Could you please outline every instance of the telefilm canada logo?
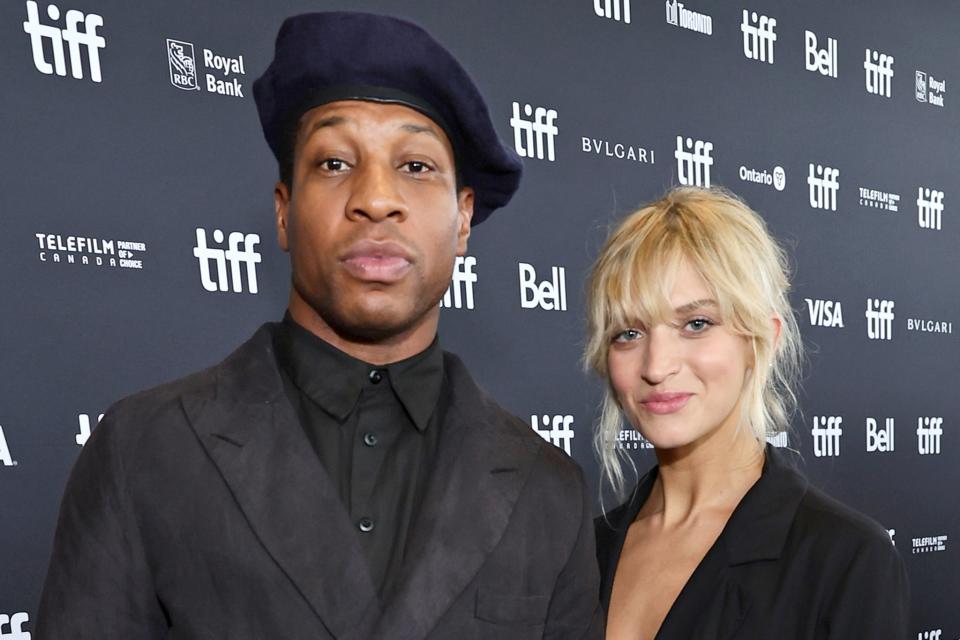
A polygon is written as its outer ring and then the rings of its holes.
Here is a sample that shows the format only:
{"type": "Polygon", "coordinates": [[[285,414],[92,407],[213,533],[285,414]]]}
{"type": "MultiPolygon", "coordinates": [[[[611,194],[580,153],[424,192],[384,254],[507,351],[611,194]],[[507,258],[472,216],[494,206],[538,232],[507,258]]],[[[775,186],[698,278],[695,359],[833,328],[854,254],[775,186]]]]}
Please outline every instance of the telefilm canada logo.
{"type": "Polygon", "coordinates": [[[654,445],[644,438],[640,432],[632,428],[624,428],[619,431],[616,440],[615,445],[618,449],[630,451],[631,450],[640,450],[653,449],[654,445]]]}
{"type": "Polygon", "coordinates": [[[859,199],[859,205],[862,207],[870,208],[888,212],[899,212],[900,195],[892,192],[888,192],[867,187],[858,187],[859,199]]]}
{"type": "Polygon", "coordinates": [[[565,451],[567,455],[571,455],[571,447],[574,436],[574,417],[570,415],[553,415],[547,414],[539,415],[533,414],[531,418],[531,428],[545,440],[565,451]]]}
{"type": "Polygon", "coordinates": [[[145,243],[137,241],[109,239],[86,236],[39,233],[34,233],[38,246],[38,257],[41,262],[55,264],[67,264],[96,267],[139,270],[143,270],[143,254],[147,249],[145,243]]]}
{"type": "Polygon", "coordinates": [[[943,535],[939,535],[919,537],[912,538],[912,554],[916,555],[921,554],[942,552],[947,550],[948,535],[943,535]]]}
{"type": "Polygon", "coordinates": [[[926,72],[920,70],[916,70],[915,75],[915,97],[918,102],[928,104],[932,106],[943,107],[946,89],[946,81],[941,79],[939,80],[926,72]]]}
{"type": "Polygon", "coordinates": [[[56,4],[49,4],[46,8],[46,16],[53,24],[45,24],[41,19],[37,2],[33,0],[26,0],[27,19],[23,24],[24,32],[30,36],[33,61],[37,71],[47,75],[67,76],[67,62],[70,66],[70,75],[75,79],[84,79],[84,59],[86,60],[90,80],[96,83],[102,83],[100,56],[100,50],[106,48],[106,40],[96,30],[104,25],[103,16],[93,13],[84,13],[75,9],[68,9],[64,15],[56,4]],[[62,15],[64,27],[56,26],[62,15]],[[47,56],[47,52],[52,53],[52,62],[47,56]]]}
{"type": "Polygon", "coordinates": [[[676,0],[667,0],[665,4],[666,16],[666,20],[668,24],[709,36],[713,35],[713,24],[711,16],[688,9],[681,3],[676,0]]]}
{"type": "Polygon", "coordinates": [[[202,86],[207,92],[225,96],[244,98],[244,86],[240,81],[246,74],[243,54],[235,57],[221,55],[208,48],[202,49],[202,60],[205,71],[202,84],[200,80],[194,43],[168,38],[166,42],[170,82],[176,88],[189,91],[200,91],[202,86]]]}
{"type": "Polygon", "coordinates": [[[477,282],[478,276],[476,271],[477,259],[473,256],[457,256],[450,284],[441,301],[440,307],[450,309],[462,309],[473,310],[475,305],[474,298],[474,286],[477,282]]]}
{"type": "Polygon", "coordinates": [[[25,612],[18,612],[11,614],[0,614],[0,639],[9,640],[31,640],[31,633],[23,627],[29,620],[29,614],[25,612]]]}

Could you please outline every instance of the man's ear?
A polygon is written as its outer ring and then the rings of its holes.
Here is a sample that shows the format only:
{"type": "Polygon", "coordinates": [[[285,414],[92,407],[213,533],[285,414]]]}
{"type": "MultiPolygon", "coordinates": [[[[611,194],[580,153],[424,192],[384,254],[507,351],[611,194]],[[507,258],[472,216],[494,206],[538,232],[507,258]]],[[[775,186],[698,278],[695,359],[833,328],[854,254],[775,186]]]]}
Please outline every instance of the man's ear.
{"type": "Polygon", "coordinates": [[[458,219],[457,242],[457,255],[462,256],[466,254],[468,241],[471,231],[471,223],[474,211],[474,190],[469,187],[464,187],[458,194],[458,219]]]}
{"type": "Polygon", "coordinates": [[[288,216],[290,201],[290,191],[287,185],[282,181],[278,181],[275,185],[274,198],[278,244],[283,251],[288,251],[288,239],[287,230],[288,216]]]}

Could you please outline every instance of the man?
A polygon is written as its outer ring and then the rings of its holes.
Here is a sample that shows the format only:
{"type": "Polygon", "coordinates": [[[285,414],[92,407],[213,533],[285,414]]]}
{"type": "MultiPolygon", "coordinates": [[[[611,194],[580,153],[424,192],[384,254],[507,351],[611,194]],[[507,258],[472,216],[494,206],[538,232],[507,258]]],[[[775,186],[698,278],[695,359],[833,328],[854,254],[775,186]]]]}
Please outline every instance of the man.
{"type": "Polygon", "coordinates": [[[482,98],[462,67],[422,29],[401,20],[358,13],[320,13],[287,19],[278,35],[275,59],[253,88],[265,135],[280,164],[281,179],[274,188],[279,245],[291,254],[292,282],[288,312],[282,323],[266,325],[219,366],[121,401],[108,411],[75,465],[64,499],[35,634],[41,640],[191,638],[268,639],[575,638],[599,636],[598,582],[589,501],[577,466],[479,391],[456,356],[440,351],[436,336],[441,298],[448,285],[456,255],[464,254],[471,227],[510,199],[520,179],[520,161],[497,138],[482,98]]]}

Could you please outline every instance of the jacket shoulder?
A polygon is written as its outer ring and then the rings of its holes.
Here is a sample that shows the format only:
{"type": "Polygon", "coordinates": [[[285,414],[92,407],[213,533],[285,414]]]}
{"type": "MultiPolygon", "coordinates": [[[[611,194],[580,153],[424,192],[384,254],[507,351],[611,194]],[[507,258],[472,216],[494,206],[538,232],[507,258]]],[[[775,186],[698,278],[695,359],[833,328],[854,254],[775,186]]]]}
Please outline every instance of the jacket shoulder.
{"type": "Polygon", "coordinates": [[[815,487],[810,486],[798,507],[794,525],[798,532],[810,537],[817,542],[817,546],[826,553],[835,550],[845,554],[855,550],[870,549],[896,555],[888,530],[868,516],[846,505],[815,487]]]}

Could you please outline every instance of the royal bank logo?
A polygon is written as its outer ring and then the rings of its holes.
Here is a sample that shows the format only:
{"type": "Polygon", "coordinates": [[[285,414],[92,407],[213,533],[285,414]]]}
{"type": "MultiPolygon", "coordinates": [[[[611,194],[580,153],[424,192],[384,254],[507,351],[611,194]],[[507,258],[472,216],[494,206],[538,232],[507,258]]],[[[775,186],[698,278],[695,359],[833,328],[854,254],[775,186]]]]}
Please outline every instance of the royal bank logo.
{"type": "Polygon", "coordinates": [[[625,450],[640,450],[653,449],[654,445],[647,440],[636,430],[632,428],[626,428],[619,431],[616,440],[615,445],[618,449],[625,450]]]}
{"type": "Polygon", "coordinates": [[[766,186],[771,186],[778,191],[783,191],[786,185],[786,179],[785,170],[779,165],[774,167],[769,171],[765,169],[759,170],[742,166],[739,168],[739,176],[741,181],[754,183],[766,186]]]}
{"type": "Polygon", "coordinates": [[[773,18],[743,9],[741,26],[743,46],[743,53],[746,58],[770,64],[774,64],[774,49],[777,38],[776,29],[777,21],[773,18]]]}
{"type": "MultiPolygon", "coordinates": [[[[96,30],[104,25],[102,16],[92,13],[85,14],[75,9],[67,10],[64,19],[64,28],[42,23],[39,14],[39,8],[35,0],[26,0],[27,19],[23,24],[23,29],[30,37],[34,64],[37,70],[46,75],[55,74],[62,77],[67,76],[67,63],[69,59],[71,76],[76,79],[84,79],[84,58],[88,61],[89,77],[93,82],[100,83],[102,79],[99,51],[105,48],[107,42],[96,30]],[[52,54],[52,64],[47,57],[47,50],[52,54]]],[[[49,4],[46,8],[46,16],[55,23],[61,19],[61,10],[54,4],[49,4]]]]}
{"type": "Polygon", "coordinates": [[[923,631],[918,633],[917,640],[942,640],[942,629],[933,629],[935,630],[923,631]]]}
{"type": "Polygon", "coordinates": [[[952,321],[948,321],[916,318],[908,318],[906,322],[906,327],[908,331],[922,333],[952,335],[952,321]]]}
{"type": "Polygon", "coordinates": [[[0,614],[0,639],[7,640],[31,640],[31,633],[23,628],[23,625],[29,622],[29,615],[25,612],[19,612],[11,615],[5,614],[0,614]]]}
{"type": "Polygon", "coordinates": [[[944,192],[935,189],[920,187],[918,189],[918,197],[916,202],[918,210],[918,224],[922,229],[937,230],[941,230],[942,215],[944,208],[944,192]]]}
{"type": "Polygon", "coordinates": [[[631,21],[631,0],[594,0],[594,8],[595,14],[599,17],[620,21],[629,24],[631,21]]]}
{"type": "MultiPolygon", "coordinates": [[[[235,57],[221,55],[204,47],[202,59],[205,72],[203,85],[207,92],[226,96],[244,98],[244,86],[239,80],[246,75],[243,54],[235,57]]],[[[166,44],[170,81],[175,88],[189,91],[201,90],[197,60],[193,43],[167,38],[166,44]]]]}
{"type": "Polygon", "coordinates": [[[812,208],[833,211],[837,210],[837,196],[840,185],[839,180],[840,173],[838,169],[816,164],[810,163],[808,176],[809,198],[809,203],[812,208]]]}
{"type": "Polygon", "coordinates": [[[828,37],[825,49],[819,48],[818,36],[807,29],[805,33],[805,68],[809,71],[817,72],[824,76],[838,78],[837,39],[828,37]]]}
{"type": "Polygon", "coordinates": [[[858,187],[860,206],[890,212],[898,212],[900,198],[899,194],[863,187],[858,187]]]}
{"type": "Polygon", "coordinates": [[[676,26],[710,36],[713,32],[713,28],[712,17],[706,14],[696,12],[685,8],[684,4],[676,1],[678,0],[667,0],[665,4],[667,23],[676,26]]]}
{"type": "Polygon", "coordinates": [[[564,450],[567,454],[571,456],[571,446],[574,435],[573,424],[575,418],[571,415],[551,415],[545,414],[541,416],[531,415],[531,425],[535,432],[548,442],[564,450]]]}
{"type": "Polygon", "coordinates": [[[868,339],[873,340],[892,340],[892,333],[893,321],[895,316],[894,311],[895,303],[891,300],[868,298],[866,302],[866,309],[865,313],[868,339]]]}
{"type": "Polygon", "coordinates": [[[886,453],[895,451],[895,419],[891,417],[885,418],[883,424],[878,424],[878,420],[869,416],[866,420],[866,451],[871,453],[878,452],[886,453]]]}
{"type": "Polygon", "coordinates": [[[537,273],[532,264],[518,263],[521,308],[526,309],[539,308],[548,311],[567,311],[567,302],[565,278],[565,268],[561,266],[551,266],[550,271],[551,275],[550,279],[539,281],[537,273]]]}
{"type": "Polygon", "coordinates": [[[933,536],[928,536],[912,538],[912,554],[922,554],[940,552],[946,551],[948,539],[948,535],[937,535],[933,536]]]}
{"type": "Polygon", "coordinates": [[[710,187],[711,183],[711,168],[714,162],[712,157],[713,143],[677,135],[677,147],[674,154],[677,162],[678,179],[681,185],[690,186],[710,187]]]}
{"type": "MultiPolygon", "coordinates": [[[[260,242],[259,234],[236,232],[231,232],[227,238],[227,248],[208,247],[206,229],[196,228],[196,245],[192,254],[198,259],[200,277],[203,288],[210,292],[225,292],[244,293],[244,273],[246,277],[247,291],[252,294],[258,294],[257,266],[261,261],[261,255],[254,249],[260,242]]],[[[224,243],[225,237],[223,230],[217,229],[212,233],[214,242],[218,244],[224,243]]]]}
{"type": "Polygon", "coordinates": [[[834,328],[844,328],[842,305],[839,301],[805,298],[806,302],[811,326],[834,328]]]}
{"type": "Polygon", "coordinates": [[[894,74],[894,57],[868,48],[865,51],[864,67],[865,71],[865,89],[869,93],[891,98],[892,79],[894,74]]]}
{"type": "Polygon", "coordinates": [[[144,242],[71,235],[34,233],[39,248],[38,255],[40,262],[59,264],[71,264],[100,267],[139,270],[143,270],[143,255],[147,249],[144,242]]]}
{"type": "Polygon", "coordinates": [[[519,102],[512,102],[513,115],[510,120],[510,125],[514,131],[515,151],[522,157],[545,159],[549,161],[555,161],[555,139],[559,132],[557,124],[558,114],[556,110],[543,107],[534,108],[529,104],[523,105],[522,110],[519,102]]]}
{"type": "Polygon", "coordinates": [[[921,455],[939,455],[941,452],[941,437],[943,433],[943,417],[918,417],[918,426],[916,431],[918,452],[921,455]]]}
{"type": "Polygon", "coordinates": [[[840,457],[841,438],[843,433],[842,425],[843,419],[839,416],[814,416],[812,432],[814,452],[815,457],[840,457]]]}
{"type": "Polygon", "coordinates": [[[478,262],[474,256],[457,256],[455,263],[451,283],[441,301],[441,307],[446,308],[465,309],[474,310],[474,286],[477,282],[478,277],[475,269],[478,262]]]}
{"type": "Polygon", "coordinates": [[[655,164],[655,151],[651,148],[583,136],[581,142],[581,148],[582,152],[599,156],[643,164],[655,164]]]}
{"type": "MultiPolygon", "coordinates": [[[[91,420],[89,414],[78,414],[78,422],[79,430],[75,437],[76,444],[83,448],[92,433],[91,420]]],[[[96,425],[103,419],[103,414],[99,414],[96,419],[96,425]]]]}
{"type": "Polygon", "coordinates": [[[185,90],[200,90],[193,44],[186,42],[170,39],[166,39],[167,45],[168,63],[171,83],[174,87],[185,90]]]}
{"type": "Polygon", "coordinates": [[[2,427],[0,425],[0,465],[7,467],[11,467],[18,466],[18,462],[13,459],[2,427]]]}
{"type": "Polygon", "coordinates": [[[933,106],[943,107],[946,88],[945,80],[938,80],[932,76],[923,71],[917,70],[915,73],[915,97],[918,102],[929,104],[933,106]]]}

